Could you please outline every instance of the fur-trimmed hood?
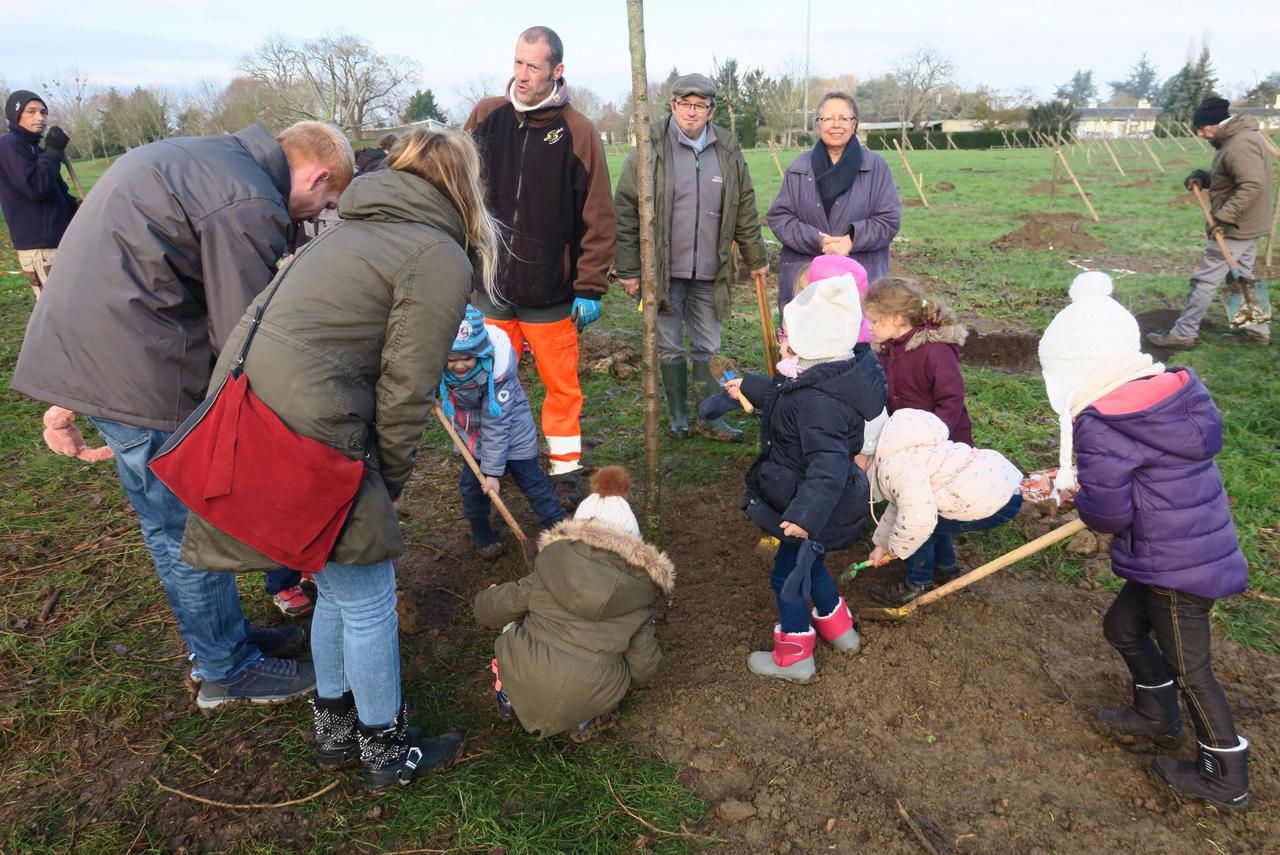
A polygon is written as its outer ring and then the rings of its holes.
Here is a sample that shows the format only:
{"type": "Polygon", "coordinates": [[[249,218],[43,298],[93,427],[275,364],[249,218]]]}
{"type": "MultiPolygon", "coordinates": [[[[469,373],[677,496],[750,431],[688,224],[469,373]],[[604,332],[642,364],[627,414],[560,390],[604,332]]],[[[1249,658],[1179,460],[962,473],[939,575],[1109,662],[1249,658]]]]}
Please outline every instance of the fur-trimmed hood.
{"type": "Polygon", "coordinates": [[[642,571],[666,594],[670,594],[674,588],[676,572],[673,563],[668,556],[643,540],[596,521],[584,521],[564,520],[541,535],[538,542],[540,553],[553,544],[561,542],[579,542],[591,547],[613,553],[630,566],[642,571]]]}
{"type": "Polygon", "coordinates": [[[962,348],[968,336],[968,329],[960,323],[937,326],[924,326],[914,327],[907,333],[896,339],[873,345],[876,352],[880,352],[888,345],[897,344],[908,352],[930,343],[952,344],[962,348]]]}

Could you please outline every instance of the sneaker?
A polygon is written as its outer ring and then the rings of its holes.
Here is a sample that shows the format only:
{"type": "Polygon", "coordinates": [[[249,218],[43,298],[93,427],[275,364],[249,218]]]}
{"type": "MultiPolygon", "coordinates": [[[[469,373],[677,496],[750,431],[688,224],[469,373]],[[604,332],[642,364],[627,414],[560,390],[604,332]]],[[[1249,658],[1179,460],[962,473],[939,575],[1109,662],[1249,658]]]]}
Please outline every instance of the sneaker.
{"type": "Polygon", "coordinates": [[[1169,350],[1186,350],[1194,348],[1198,342],[1198,338],[1178,335],[1171,332],[1167,334],[1155,333],[1147,333],[1146,340],[1151,344],[1169,350]]]}
{"type": "Polygon", "coordinates": [[[488,519],[478,520],[470,520],[472,545],[478,556],[487,560],[492,560],[502,555],[505,550],[505,546],[493,529],[488,519]]]}
{"type": "Polygon", "coordinates": [[[932,589],[933,585],[929,583],[915,584],[904,580],[892,584],[872,587],[870,593],[872,599],[889,606],[900,607],[905,605],[932,589]]]}
{"type": "Polygon", "coordinates": [[[223,682],[203,680],[195,701],[200,709],[209,710],[231,703],[244,702],[259,704],[276,704],[309,694],[314,690],[316,683],[314,667],[311,663],[263,657],[250,665],[238,674],[223,682]]]}
{"type": "Polygon", "coordinates": [[[553,487],[556,497],[562,508],[571,513],[575,511],[582,500],[581,494],[576,475],[572,474],[553,479],[553,487]]]}
{"type": "Polygon", "coordinates": [[[314,601],[300,584],[283,590],[273,595],[273,602],[282,613],[289,617],[301,617],[311,614],[314,609],[314,601]]]}
{"type": "Polygon", "coordinates": [[[577,744],[581,744],[592,740],[612,727],[616,722],[618,713],[616,708],[578,725],[569,735],[570,740],[577,744]]]}
{"type": "Polygon", "coordinates": [[[289,659],[309,650],[309,640],[305,629],[295,624],[269,627],[250,626],[247,635],[248,641],[258,647],[262,654],[269,658],[289,659]]]}
{"type": "Polygon", "coordinates": [[[935,568],[934,577],[935,586],[940,586],[950,582],[962,575],[962,571],[957,564],[947,568],[935,568]]]}

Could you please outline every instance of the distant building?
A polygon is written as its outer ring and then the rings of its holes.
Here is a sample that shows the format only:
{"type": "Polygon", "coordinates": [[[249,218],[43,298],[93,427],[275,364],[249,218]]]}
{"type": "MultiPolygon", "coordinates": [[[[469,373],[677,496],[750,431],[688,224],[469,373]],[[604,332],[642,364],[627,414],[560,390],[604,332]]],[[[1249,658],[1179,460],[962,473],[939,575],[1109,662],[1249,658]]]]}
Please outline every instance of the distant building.
{"type": "Polygon", "coordinates": [[[1160,108],[1151,106],[1147,100],[1139,100],[1136,106],[1126,107],[1099,107],[1097,102],[1090,102],[1089,106],[1077,109],[1080,116],[1075,133],[1079,138],[1110,138],[1154,135],[1157,122],[1162,112],[1160,108]]]}

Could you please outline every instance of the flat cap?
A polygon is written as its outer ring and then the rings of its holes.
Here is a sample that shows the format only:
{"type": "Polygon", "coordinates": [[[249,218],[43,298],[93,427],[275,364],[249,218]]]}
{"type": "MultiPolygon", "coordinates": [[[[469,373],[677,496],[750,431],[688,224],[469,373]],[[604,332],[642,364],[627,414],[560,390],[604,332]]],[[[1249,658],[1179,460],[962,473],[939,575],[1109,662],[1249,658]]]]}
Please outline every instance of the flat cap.
{"type": "Polygon", "coordinates": [[[681,76],[672,84],[672,97],[691,95],[697,95],[712,99],[716,96],[715,84],[703,74],[694,73],[681,76]]]}

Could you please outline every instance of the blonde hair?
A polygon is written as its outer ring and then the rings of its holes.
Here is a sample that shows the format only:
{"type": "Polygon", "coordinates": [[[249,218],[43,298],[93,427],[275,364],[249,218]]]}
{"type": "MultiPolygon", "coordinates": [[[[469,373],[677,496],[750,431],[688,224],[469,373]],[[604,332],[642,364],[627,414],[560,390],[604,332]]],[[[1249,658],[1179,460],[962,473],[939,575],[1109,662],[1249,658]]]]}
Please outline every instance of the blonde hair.
{"type": "Polygon", "coordinates": [[[914,280],[902,277],[886,277],[872,284],[863,300],[864,309],[871,309],[884,316],[900,316],[911,326],[943,326],[957,323],[957,317],[942,304],[926,297],[923,287],[914,280]]]}
{"type": "Polygon", "coordinates": [[[793,296],[797,295],[809,286],[810,282],[810,276],[811,264],[801,269],[795,280],[793,287],[793,296]]]}
{"type": "Polygon", "coordinates": [[[388,154],[388,164],[391,169],[409,172],[428,182],[450,202],[462,218],[465,232],[465,249],[479,258],[482,284],[488,297],[496,304],[502,304],[496,283],[501,240],[498,225],[485,206],[485,188],[481,175],[481,162],[478,151],[470,135],[461,131],[450,129],[434,130],[416,129],[399,139],[388,154]]]}
{"type": "Polygon", "coordinates": [[[283,130],[276,138],[290,163],[299,162],[313,162],[329,170],[331,186],[341,189],[349,184],[354,174],[354,154],[350,142],[337,127],[321,121],[300,121],[283,130]]]}

